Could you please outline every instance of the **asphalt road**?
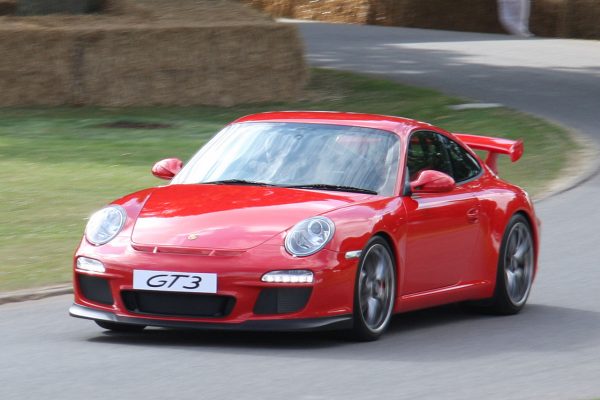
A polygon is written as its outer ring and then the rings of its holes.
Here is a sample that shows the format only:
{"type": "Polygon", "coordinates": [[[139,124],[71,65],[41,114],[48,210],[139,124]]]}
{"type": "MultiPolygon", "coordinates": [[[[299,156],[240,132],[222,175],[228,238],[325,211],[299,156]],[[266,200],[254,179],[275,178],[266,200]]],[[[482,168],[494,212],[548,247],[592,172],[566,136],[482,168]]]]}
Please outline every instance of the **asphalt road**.
{"type": "MultiPolygon", "coordinates": [[[[544,225],[540,274],[526,310],[514,317],[491,317],[466,314],[451,306],[394,317],[390,332],[379,342],[360,344],[342,341],[331,335],[209,333],[154,330],[132,335],[104,333],[92,323],[67,317],[71,296],[0,306],[0,399],[173,399],[382,399],[589,399],[600,396],[600,199],[600,178],[595,178],[578,188],[537,204],[544,225]]],[[[503,36],[337,25],[301,24],[310,60],[314,64],[383,74],[405,82],[424,85],[485,101],[498,102],[560,121],[593,137],[600,138],[600,43],[559,40],[521,40],[503,36]]]]}

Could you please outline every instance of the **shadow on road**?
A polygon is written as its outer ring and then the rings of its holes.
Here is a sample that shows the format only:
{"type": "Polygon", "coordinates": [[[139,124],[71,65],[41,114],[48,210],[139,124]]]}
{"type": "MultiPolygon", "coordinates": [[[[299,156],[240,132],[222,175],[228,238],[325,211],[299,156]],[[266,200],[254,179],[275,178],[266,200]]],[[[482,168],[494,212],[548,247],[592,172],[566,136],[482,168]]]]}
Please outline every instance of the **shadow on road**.
{"type": "Polygon", "coordinates": [[[600,315],[594,312],[543,305],[528,305],[521,314],[509,317],[485,316],[465,312],[453,305],[395,316],[388,332],[379,342],[365,343],[355,343],[334,332],[314,333],[280,333],[189,331],[158,329],[148,329],[140,334],[124,334],[105,332],[88,339],[89,342],[103,345],[142,346],[157,346],[178,349],[184,348],[192,352],[214,352],[287,357],[365,360],[400,360],[417,362],[444,361],[480,357],[494,354],[515,352],[525,357],[528,352],[555,352],[569,351],[599,340],[594,333],[600,331],[600,315]]]}

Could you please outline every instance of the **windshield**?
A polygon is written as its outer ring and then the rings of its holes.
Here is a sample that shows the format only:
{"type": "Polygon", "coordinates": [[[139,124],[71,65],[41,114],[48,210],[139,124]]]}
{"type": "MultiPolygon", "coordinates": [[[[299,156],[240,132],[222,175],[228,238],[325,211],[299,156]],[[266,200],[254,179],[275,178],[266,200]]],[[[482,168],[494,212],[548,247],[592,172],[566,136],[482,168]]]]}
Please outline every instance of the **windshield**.
{"type": "Polygon", "coordinates": [[[240,123],[226,127],[202,148],[173,180],[173,184],[223,183],[227,181],[282,186],[312,187],[325,190],[330,187],[355,188],[388,196],[393,195],[398,172],[399,140],[395,134],[382,130],[349,126],[297,123],[240,123]]]}

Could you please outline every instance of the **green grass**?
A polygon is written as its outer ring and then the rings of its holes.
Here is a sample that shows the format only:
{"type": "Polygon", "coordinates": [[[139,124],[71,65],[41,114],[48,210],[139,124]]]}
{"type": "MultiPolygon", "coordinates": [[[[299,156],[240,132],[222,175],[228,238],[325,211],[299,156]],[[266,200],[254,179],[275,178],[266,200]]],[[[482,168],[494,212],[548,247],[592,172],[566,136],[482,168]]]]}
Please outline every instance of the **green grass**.
{"type": "Polygon", "coordinates": [[[150,167],[161,158],[176,157],[186,160],[208,139],[226,123],[242,115],[260,111],[284,109],[339,110],[405,116],[430,122],[449,130],[525,139],[526,152],[522,161],[515,165],[501,164],[501,172],[507,179],[524,186],[534,194],[557,175],[565,164],[566,156],[576,145],[563,130],[544,121],[505,109],[451,111],[446,106],[463,102],[459,99],[447,97],[433,91],[403,86],[383,80],[346,73],[313,69],[312,78],[303,100],[295,103],[242,106],[230,108],[199,107],[189,108],[133,108],[123,109],[87,108],[0,109],[0,221],[0,291],[64,282],[70,279],[71,256],[81,236],[88,215],[113,199],[142,188],[162,183],[150,175],[150,167]],[[174,127],[166,129],[109,129],[98,126],[120,120],[168,123],[174,127]]]}

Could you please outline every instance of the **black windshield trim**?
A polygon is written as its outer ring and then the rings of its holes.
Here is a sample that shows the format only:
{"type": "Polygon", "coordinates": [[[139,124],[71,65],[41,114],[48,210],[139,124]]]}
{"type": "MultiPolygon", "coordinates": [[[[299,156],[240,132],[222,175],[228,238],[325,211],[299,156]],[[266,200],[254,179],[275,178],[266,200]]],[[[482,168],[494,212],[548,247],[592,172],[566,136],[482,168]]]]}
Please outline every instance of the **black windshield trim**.
{"type": "Polygon", "coordinates": [[[303,189],[327,190],[336,191],[342,191],[375,195],[379,194],[375,191],[361,188],[346,186],[335,185],[323,184],[302,184],[300,185],[293,185],[281,186],[286,188],[303,189]]]}

